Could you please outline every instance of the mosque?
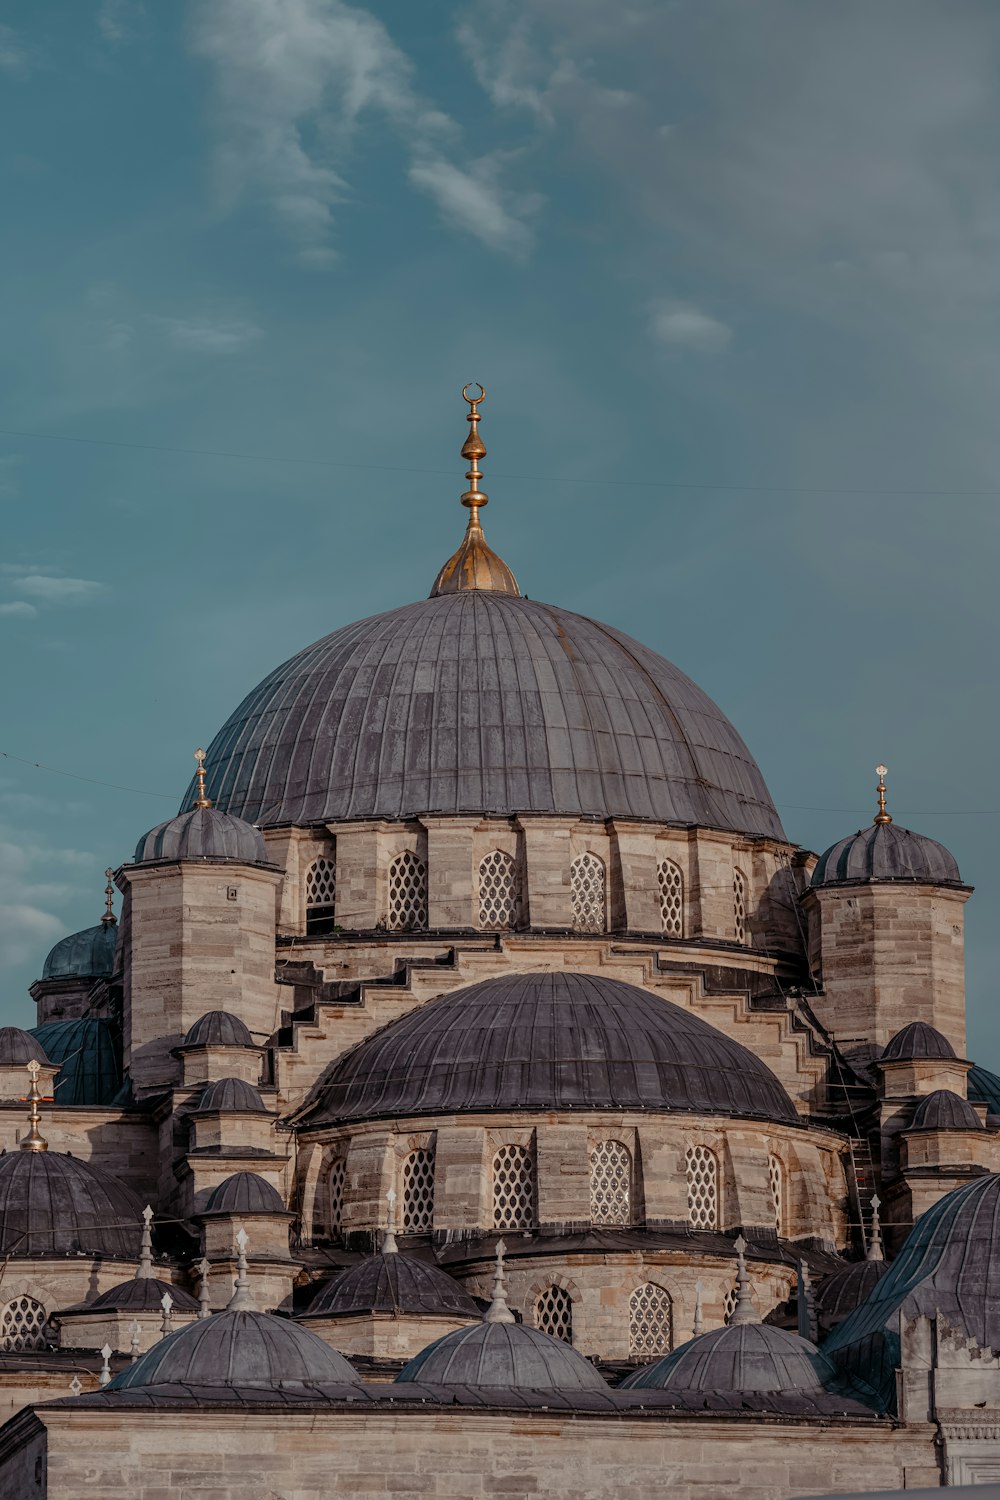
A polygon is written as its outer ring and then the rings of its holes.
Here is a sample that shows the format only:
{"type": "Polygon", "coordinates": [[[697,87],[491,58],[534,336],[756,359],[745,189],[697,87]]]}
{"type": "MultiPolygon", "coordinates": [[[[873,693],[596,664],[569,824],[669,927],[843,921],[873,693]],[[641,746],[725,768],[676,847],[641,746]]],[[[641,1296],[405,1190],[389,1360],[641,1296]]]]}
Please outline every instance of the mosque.
{"type": "Polygon", "coordinates": [[[871,822],[818,857],[788,840],[760,771],[733,725],[680,669],[615,628],[526,597],[482,532],[480,401],[467,391],[467,531],[425,599],[340,628],[276,668],[237,707],[203,753],[178,815],[139,837],[133,858],[110,872],[100,921],[55,944],[30,991],[38,1014],[0,1033],[0,1495],[55,1500],[302,1500],[382,1497],[748,1500],[1000,1481],[1000,1077],[967,1060],[963,955],[965,881],[947,848],[893,821],[880,766],[871,822]]]}

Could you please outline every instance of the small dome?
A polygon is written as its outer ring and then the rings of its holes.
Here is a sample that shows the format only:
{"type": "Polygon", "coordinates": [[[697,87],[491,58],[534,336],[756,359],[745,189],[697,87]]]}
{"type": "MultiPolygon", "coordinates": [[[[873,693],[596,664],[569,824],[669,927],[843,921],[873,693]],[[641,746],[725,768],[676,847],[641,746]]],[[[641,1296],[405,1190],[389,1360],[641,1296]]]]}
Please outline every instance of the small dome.
{"type": "Polygon", "coordinates": [[[79,1159],[57,1152],[15,1151],[0,1159],[0,1253],[15,1257],[45,1255],[90,1255],[138,1259],[141,1239],[142,1209],[137,1197],[116,1178],[79,1159]]]}
{"type": "Polygon", "coordinates": [[[892,1037],[882,1053],[879,1061],[907,1061],[917,1059],[935,1059],[948,1060],[957,1058],[952,1045],[939,1031],[921,1020],[908,1024],[892,1037]]]}
{"type": "Polygon", "coordinates": [[[312,1332],[287,1319],[254,1311],[227,1310],[193,1323],[163,1339],[121,1373],[105,1388],[109,1391],[173,1384],[207,1387],[236,1387],[274,1389],[329,1385],[358,1385],[360,1379],[348,1361],[312,1332]]]}
{"type": "Polygon", "coordinates": [[[135,863],[187,860],[227,860],[241,863],[267,865],[269,861],[266,845],[261,831],[237,816],[212,808],[195,807],[157,826],[138,841],[135,854],[135,863]]]}
{"type": "Polygon", "coordinates": [[[822,1327],[827,1333],[837,1326],[867,1298],[875,1286],[890,1268],[886,1261],[866,1259],[849,1264],[825,1277],[816,1290],[816,1310],[822,1327]]]}
{"type": "Polygon", "coordinates": [[[45,1066],[49,1061],[41,1044],[31,1033],[18,1027],[9,1026],[0,1028],[0,1066],[9,1068],[24,1067],[33,1060],[45,1066]]]}
{"type": "Polygon", "coordinates": [[[43,1049],[49,1061],[60,1068],[54,1087],[54,1101],[59,1105],[112,1106],[121,1091],[124,1081],[116,1032],[108,1020],[100,1018],[81,1018],[52,1022],[32,1030],[31,1034],[43,1049]]]}
{"type": "Polygon", "coordinates": [[[623,1387],[709,1394],[764,1392],[824,1393],[837,1376],[833,1366],[812,1343],[786,1330],[771,1325],[750,1323],[721,1327],[695,1337],[658,1361],[627,1378],[623,1387]]]}
{"type": "Polygon", "coordinates": [[[562,1391],[596,1390],[607,1391],[607,1384],[594,1367],[568,1344],[524,1325],[493,1322],[483,1322],[446,1334],[416,1355],[396,1377],[396,1383],[416,1383],[437,1385],[562,1391]]]}
{"type": "Polygon", "coordinates": [[[982,1123],[973,1105],[952,1091],[942,1088],[923,1098],[916,1107],[910,1129],[919,1130],[956,1130],[983,1129],[982,1123]]]}
{"type": "Polygon", "coordinates": [[[228,1177],[213,1189],[201,1211],[202,1216],[214,1214],[234,1215],[239,1214],[256,1215],[286,1212],[285,1206],[277,1190],[258,1174],[248,1171],[241,1171],[228,1177]]]}
{"type": "Polygon", "coordinates": [[[986,1069],[977,1065],[972,1067],[967,1077],[967,1096],[973,1103],[986,1103],[989,1115],[1000,1115],[1000,1077],[986,1069]]]}
{"type": "Polygon", "coordinates": [[[827,850],[820,858],[813,872],[811,883],[814,887],[856,882],[904,881],[948,885],[961,885],[961,878],[957,862],[948,850],[935,840],[890,823],[877,823],[844,838],[827,850]]]}
{"type": "Polygon", "coordinates": [[[99,924],[63,938],[51,949],[43,965],[42,980],[69,978],[96,978],[110,976],[113,971],[117,933],[117,923],[109,922],[99,924]]]}
{"type": "Polygon", "coordinates": [[[199,1302],[185,1289],[153,1277],[134,1277],[129,1280],[116,1284],[90,1302],[62,1310],[63,1314],[94,1313],[108,1311],[133,1312],[161,1312],[163,1295],[170,1294],[173,1312],[198,1312],[199,1302]]]}
{"type": "Polygon", "coordinates": [[[481,1319],[481,1312],[471,1297],[446,1273],[434,1265],[398,1252],[371,1256],[331,1278],[311,1303],[305,1317],[343,1317],[376,1313],[400,1315],[481,1319]]]}
{"type": "Polygon", "coordinates": [[[200,1017],[190,1028],[185,1036],[183,1045],[188,1046],[206,1045],[229,1046],[254,1046],[250,1031],[241,1019],[224,1010],[213,1010],[200,1017]]]}
{"type": "Polygon", "coordinates": [[[199,1101],[196,1113],[212,1111],[225,1112],[269,1113],[257,1088],[253,1085],[239,1078],[227,1077],[210,1084],[204,1091],[199,1101]]]}

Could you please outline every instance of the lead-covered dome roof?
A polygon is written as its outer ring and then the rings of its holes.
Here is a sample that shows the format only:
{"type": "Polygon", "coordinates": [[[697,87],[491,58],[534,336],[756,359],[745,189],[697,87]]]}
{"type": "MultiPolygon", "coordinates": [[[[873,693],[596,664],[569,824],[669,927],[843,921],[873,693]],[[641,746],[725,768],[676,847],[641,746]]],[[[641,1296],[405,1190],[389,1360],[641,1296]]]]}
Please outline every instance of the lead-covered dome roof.
{"type": "Polygon", "coordinates": [[[109,1106],[119,1101],[124,1080],[118,1031],[108,1019],[89,1017],[53,1021],[32,1030],[31,1034],[44,1050],[49,1062],[60,1067],[54,1085],[54,1098],[57,1105],[109,1106]]]}
{"type": "Polygon", "coordinates": [[[140,1251],[142,1211],[138,1198],[116,1178],[79,1159],[57,1152],[16,1151],[0,1159],[0,1254],[18,1257],[45,1255],[91,1255],[137,1259],[140,1251]]]}
{"type": "Polygon", "coordinates": [[[961,885],[961,877],[957,861],[947,848],[935,840],[892,823],[876,823],[838,841],[821,856],[813,872],[811,883],[813,887],[855,882],[907,881],[944,885],[961,885]]]}
{"type": "Polygon", "coordinates": [[[246,697],[213,740],[207,753],[208,794],[218,808],[265,826],[375,817],[400,818],[431,812],[594,814],[690,824],[784,838],[781,824],[758,767],[738,734],[716,705],[680,669],[616,629],[543,603],[501,593],[474,591],[441,595],[342,627],[283,663],[246,697]]]}
{"type": "Polygon", "coordinates": [[[42,1065],[47,1065],[49,1061],[41,1044],[30,1032],[14,1026],[0,1027],[0,1067],[11,1068],[26,1067],[29,1062],[36,1061],[42,1065]]]}
{"type": "Polygon", "coordinates": [[[789,1331],[771,1325],[748,1323],[721,1327],[696,1336],[671,1353],[633,1375],[623,1383],[626,1388],[715,1393],[796,1391],[820,1392],[837,1377],[833,1366],[812,1343],[789,1331]]]}
{"type": "Polygon", "coordinates": [[[268,864],[268,855],[265,841],[259,830],[241,818],[215,808],[193,807],[152,829],[139,840],[135,853],[135,862],[199,860],[222,860],[248,864],[268,864]]]}
{"type": "Polygon", "coordinates": [[[329,1065],[314,1088],[299,1119],[310,1127],[343,1121],[484,1110],[615,1109],[671,1110],[796,1122],[799,1115],[780,1081],[754,1054],[695,1015],[651,992],[604,976],[561,972],[521,974],[488,980],[427,1003],[376,1032],[329,1065]]]}
{"type": "Polygon", "coordinates": [[[97,978],[110,976],[113,971],[118,925],[114,922],[102,922],[67,936],[54,945],[46,957],[41,976],[43,980],[67,978],[97,978]]]}
{"type": "Polygon", "coordinates": [[[213,1010],[202,1015],[189,1029],[184,1038],[183,1046],[254,1046],[251,1033],[242,1019],[224,1010],[213,1010]]]}
{"type": "Polygon", "coordinates": [[[917,1060],[956,1060],[956,1054],[952,1045],[940,1031],[923,1021],[915,1021],[908,1024],[892,1037],[883,1051],[879,1060],[883,1062],[893,1062],[917,1060]]]}
{"type": "Polygon", "coordinates": [[[972,1104],[951,1090],[939,1089],[922,1098],[916,1107],[910,1129],[966,1129],[981,1130],[983,1126],[978,1114],[972,1104]]]}
{"type": "Polygon", "coordinates": [[[481,1313],[473,1299],[445,1272],[436,1266],[404,1254],[391,1252],[370,1256],[334,1276],[321,1288],[303,1317],[350,1317],[377,1313],[393,1315],[480,1319],[481,1313]]]}
{"type": "Polygon", "coordinates": [[[241,1171],[226,1178],[210,1192],[200,1216],[245,1214],[250,1215],[285,1214],[285,1206],[276,1188],[259,1175],[249,1171],[241,1171]]]}
{"type": "Polygon", "coordinates": [[[107,1389],[111,1391],[162,1385],[191,1385],[203,1388],[215,1386],[274,1389],[329,1385],[357,1385],[360,1379],[346,1359],[309,1330],[272,1314],[238,1310],[227,1310],[191,1324],[161,1340],[113,1380],[107,1389]]]}
{"type": "Polygon", "coordinates": [[[416,1355],[396,1377],[396,1383],[560,1391],[607,1390],[606,1382],[594,1367],[568,1344],[538,1330],[517,1323],[483,1322],[447,1334],[416,1355]]]}

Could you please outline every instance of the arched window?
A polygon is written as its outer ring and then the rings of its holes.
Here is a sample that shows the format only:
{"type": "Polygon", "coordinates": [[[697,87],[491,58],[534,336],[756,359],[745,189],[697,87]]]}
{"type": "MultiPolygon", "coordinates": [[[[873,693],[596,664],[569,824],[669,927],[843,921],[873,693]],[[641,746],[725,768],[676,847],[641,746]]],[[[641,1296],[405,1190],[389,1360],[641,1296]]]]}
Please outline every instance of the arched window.
{"type": "Polygon", "coordinates": [[[342,1233],[343,1223],[344,1192],[346,1176],[346,1160],[342,1157],[334,1160],[329,1167],[327,1181],[328,1215],[329,1229],[332,1236],[338,1236],[342,1233]]]}
{"type": "Polygon", "coordinates": [[[604,932],[606,928],[606,887],[604,862],[596,855],[588,852],[579,856],[572,862],[570,876],[573,929],[582,932],[604,932]]]}
{"type": "Polygon", "coordinates": [[[493,1184],[494,1226],[503,1229],[519,1229],[532,1227],[534,1222],[535,1202],[535,1179],[533,1153],[527,1148],[519,1145],[503,1145],[496,1153],[493,1160],[493,1184]]]}
{"type": "Polygon", "coordinates": [[[665,858],[658,864],[658,880],[662,927],[664,935],[675,938],[682,938],[684,934],[683,891],[683,876],[679,866],[665,858]]]}
{"type": "Polygon", "coordinates": [[[784,1173],[782,1164],[779,1158],[773,1154],[769,1154],[768,1161],[768,1178],[774,1214],[775,1231],[780,1235],[783,1227],[784,1181],[784,1173]]]}
{"type": "Polygon", "coordinates": [[[592,1223],[607,1225],[628,1225],[631,1221],[632,1160],[630,1151],[622,1142],[608,1139],[595,1145],[590,1155],[590,1202],[592,1223]]]}
{"type": "Polygon", "coordinates": [[[652,1359],[670,1352],[672,1345],[672,1303],[669,1293],[661,1287],[649,1282],[637,1286],[629,1298],[629,1342],[630,1354],[641,1359],[652,1359]]]}
{"type": "Polygon", "coordinates": [[[535,1303],[535,1323],[538,1330],[572,1345],[572,1299],[567,1291],[554,1284],[542,1290],[535,1303]]]}
{"type": "Polygon", "coordinates": [[[434,1176],[435,1154],[433,1149],[421,1148],[410,1153],[404,1161],[402,1171],[402,1229],[404,1233],[420,1233],[428,1231],[432,1227],[434,1199],[434,1176]]]}
{"type": "Polygon", "coordinates": [[[427,928],[427,874],[425,862],[411,851],[404,851],[392,861],[389,872],[388,927],[392,930],[410,930],[427,928]]]}
{"type": "Polygon", "coordinates": [[[688,1192],[688,1213],[690,1226],[700,1229],[716,1229],[719,1225],[719,1203],[718,1162],[713,1152],[704,1145],[688,1145],[686,1153],[686,1169],[688,1192]]]}
{"type": "Polygon", "coordinates": [[[40,1302],[28,1296],[19,1296],[6,1304],[0,1316],[0,1350],[7,1352],[18,1352],[43,1348],[45,1341],[44,1335],[47,1319],[45,1308],[40,1302]]]}
{"type": "Polygon", "coordinates": [[[306,903],[306,930],[309,935],[330,932],[335,925],[336,865],[333,859],[323,856],[316,859],[307,870],[305,886],[306,903]]]}
{"type": "Polygon", "coordinates": [[[479,923],[482,928],[492,930],[511,930],[517,926],[519,914],[519,886],[517,866],[513,857],[504,851],[494,850],[482,860],[479,867],[479,923]]]}
{"type": "Polygon", "coordinates": [[[735,868],[733,881],[734,901],[734,920],[736,941],[741,944],[745,944],[747,940],[747,895],[748,891],[746,878],[741,870],[735,868]]]}

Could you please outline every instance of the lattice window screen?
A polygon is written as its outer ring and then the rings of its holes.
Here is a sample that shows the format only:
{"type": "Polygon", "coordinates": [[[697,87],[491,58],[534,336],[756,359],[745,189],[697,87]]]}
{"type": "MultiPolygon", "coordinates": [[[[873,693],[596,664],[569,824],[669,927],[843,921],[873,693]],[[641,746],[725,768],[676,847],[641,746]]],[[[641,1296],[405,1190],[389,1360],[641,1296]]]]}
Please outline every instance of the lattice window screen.
{"type": "Polygon", "coordinates": [[[735,1285],[726,1294],[724,1300],[724,1321],[728,1325],[736,1306],[738,1295],[735,1285]]]}
{"type": "Polygon", "coordinates": [[[404,1161],[402,1172],[402,1228],[404,1233],[420,1233],[431,1229],[433,1220],[435,1152],[429,1148],[421,1148],[411,1153],[404,1161]]]}
{"type": "Polygon", "coordinates": [[[565,1342],[572,1344],[572,1299],[567,1291],[557,1286],[553,1285],[544,1290],[535,1301],[535,1326],[541,1331],[565,1342]]]}
{"type": "Polygon", "coordinates": [[[322,855],[314,861],[307,871],[305,887],[306,921],[307,933],[319,933],[330,929],[334,923],[336,891],[336,865],[334,860],[322,855]]]}
{"type": "Polygon", "coordinates": [[[534,1222],[535,1200],[535,1179],[533,1155],[528,1148],[517,1145],[506,1145],[499,1148],[493,1159],[494,1226],[507,1229],[530,1228],[534,1222]]]}
{"type": "Polygon", "coordinates": [[[590,1187],[591,1221],[596,1224],[613,1225],[628,1225],[631,1221],[631,1194],[632,1158],[628,1148],[619,1141],[609,1140],[598,1143],[590,1153],[591,1182],[590,1187]]]}
{"type": "Polygon", "coordinates": [[[672,1345],[672,1304],[669,1292],[653,1283],[646,1283],[637,1287],[632,1293],[629,1300],[629,1335],[630,1353],[640,1358],[654,1358],[670,1352],[672,1345]]]}
{"type": "Polygon", "coordinates": [[[714,1152],[702,1145],[689,1145],[686,1152],[686,1170],[688,1190],[688,1212],[690,1226],[702,1229],[717,1228],[719,1220],[718,1164],[714,1152]]]}
{"type": "Polygon", "coordinates": [[[588,852],[579,856],[572,862],[570,876],[573,925],[575,930],[585,932],[603,932],[606,928],[606,884],[604,862],[597,856],[588,852]]]}
{"type": "Polygon", "coordinates": [[[774,1154],[768,1156],[768,1172],[769,1184],[773,1206],[775,1226],[778,1235],[782,1233],[783,1221],[784,1175],[782,1163],[774,1154]]]}
{"type": "Polygon", "coordinates": [[[346,1176],[346,1162],[344,1158],[337,1158],[330,1166],[327,1179],[328,1189],[329,1226],[331,1234],[338,1235],[342,1232],[343,1220],[344,1192],[346,1176]]]}
{"type": "Polygon", "coordinates": [[[388,927],[393,930],[409,930],[427,928],[427,873],[425,863],[411,851],[404,851],[391,862],[389,875],[388,927]]]}
{"type": "Polygon", "coordinates": [[[747,885],[746,878],[741,870],[735,869],[734,874],[733,888],[734,892],[734,916],[736,941],[745,945],[747,938],[747,885]]]}
{"type": "Polygon", "coordinates": [[[682,938],[684,934],[683,895],[683,876],[679,867],[670,860],[662,860],[658,866],[658,879],[662,926],[664,934],[669,937],[682,938]]]}
{"type": "Polygon", "coordinates": [[[20,1296],[7,1303],[0,1318],[0,1349],[7,1353],[44,1348],[44,1333],[47,1317],[43,1304],[28,1296],[20,1296]]]}
{"type": "Polygon", "coordinates": [[[513,857],[502,851],[496,850],[487,855],[479,865],[479,921],[482,928],[494,930],[510,930],[516,927],[519,914],[519,884],[517,866],[513,857]]]}

